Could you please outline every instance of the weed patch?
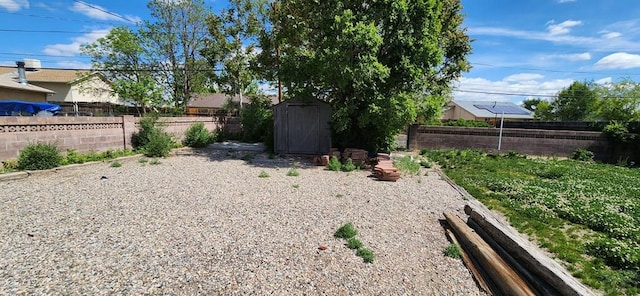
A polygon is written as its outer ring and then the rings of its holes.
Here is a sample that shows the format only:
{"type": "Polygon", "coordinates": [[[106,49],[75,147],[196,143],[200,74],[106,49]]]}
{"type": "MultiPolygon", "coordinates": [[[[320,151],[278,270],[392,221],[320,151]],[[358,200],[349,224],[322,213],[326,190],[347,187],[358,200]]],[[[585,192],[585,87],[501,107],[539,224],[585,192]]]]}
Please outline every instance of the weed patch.
{"type": "Polygon", "coordinates": [[[486,154],[467,150],[448,150],[444,151],[425,151],[426,156],[439,164],[451,179],[489,207],[505,214],[512,226],[536,240],[540,246],[550,251],[557,259],[562,261],[573,274],[591,287],[604,290],[605,294],[615,295],[622,294],[634,295],[640,293],[640,208],[640,184],[640,170],[590,162],[551,159],[547,160],[486,154]]]}

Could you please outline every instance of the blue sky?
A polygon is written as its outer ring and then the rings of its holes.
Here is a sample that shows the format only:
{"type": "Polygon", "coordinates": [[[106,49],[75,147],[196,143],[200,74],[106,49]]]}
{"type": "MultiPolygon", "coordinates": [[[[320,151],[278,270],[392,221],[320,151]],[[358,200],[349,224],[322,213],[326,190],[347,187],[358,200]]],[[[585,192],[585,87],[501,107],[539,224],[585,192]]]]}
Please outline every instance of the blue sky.
{"type": "MultiPolygon", "coordinates": [[[[602,1],[594,0],[463,0],[466,27],[470,36],[475,40],[472,44],[473,52],[469,57],[474,69],[463,75],[456,87],[455,98],[461,100],[511,101],[517,103],[528,97],[552,96],[575,81],[615,82],[623,78],[640,81],[640,7],[635,0],[602,1]]],[[[0,65],[14,66],[16,61],[26,58],[41,59],[43,67],[56,68],[89,68],[90,60],[79,55],[79,44],[92,42],[106,34],[111,27],[119,25],[135,26],[135,22],[150,18],[145,0],[88,0],[84,1],[68,0],[0,0],[0,61],[0,65]]],[[[206,0],[207,5],[218,12],[227,2],[222,0],[206,0]]]]}

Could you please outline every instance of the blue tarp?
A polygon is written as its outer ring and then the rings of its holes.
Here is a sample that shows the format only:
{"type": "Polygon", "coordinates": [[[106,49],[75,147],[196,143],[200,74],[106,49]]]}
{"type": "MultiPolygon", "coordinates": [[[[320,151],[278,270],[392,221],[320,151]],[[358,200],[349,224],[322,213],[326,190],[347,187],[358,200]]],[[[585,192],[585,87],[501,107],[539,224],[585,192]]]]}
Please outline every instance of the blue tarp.
{"type": "Polygon", "coordinates": [[[61,111],[61,106],[49,103],[40,103],[21,101],[13,100],[8,101],[0,101],[0,116],[7,116],[20,115],[23,113],[27,113],[32,115],[36,115],[39,111],[46,111],[51,113],[55,115],[61,111]]]}

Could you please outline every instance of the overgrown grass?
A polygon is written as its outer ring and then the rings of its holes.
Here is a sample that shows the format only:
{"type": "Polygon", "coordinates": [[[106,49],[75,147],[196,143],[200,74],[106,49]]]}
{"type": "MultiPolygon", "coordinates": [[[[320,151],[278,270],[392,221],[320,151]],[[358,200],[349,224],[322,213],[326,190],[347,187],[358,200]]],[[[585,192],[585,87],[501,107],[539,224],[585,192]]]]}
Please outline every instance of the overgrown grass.
{"type": "Polygon", "coordinates": [[[267,173],[268,172],[263,171],[262,170],[258,177],[261,178],[267,178],[271,176],[267,173]]]}
{"type": "Polygon", "coordinates": [[[446,151],[426,151],[424,155],[439,163],[449,177],[489,207],[502,212],[508,217],[511,224],[521,232],[529,235],[544,248],[552,252],[556,258],[565,262],[569,271],[591,287],[603,290],[606,295],[635,295],[640,293],[640,181],[640,170],[572,160],[556,160],[530,159],[516,154],[490,155],[474,150],[450,150],[446,151]]]}
{"type": "Polygon", "coordinates": [[[110,166],[114,168],[118,168],[122,166],[122,163],[115,161],[111,163],[110,166]]]}
{"type": "Polygon", "coordinates": [[[416,175],[419,173],[420,167],[420,163],[414,161],[413,157],[408,155],[394,161],[394,166],[401,172],[410,175],[416,175]]]}

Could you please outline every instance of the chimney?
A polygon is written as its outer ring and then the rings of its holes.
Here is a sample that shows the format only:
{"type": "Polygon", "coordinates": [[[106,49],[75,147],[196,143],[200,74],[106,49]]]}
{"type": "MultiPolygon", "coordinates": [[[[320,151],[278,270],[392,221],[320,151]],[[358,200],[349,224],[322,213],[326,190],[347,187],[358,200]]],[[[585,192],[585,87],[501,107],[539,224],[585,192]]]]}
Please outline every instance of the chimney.
{"type": "Polygon", "coordinates": [[[25,63],[22,61],[18,61],[16,62],[18,69],[19,84],[27,85],[28,83],[26,78],[25,69],[25,63]]]}

